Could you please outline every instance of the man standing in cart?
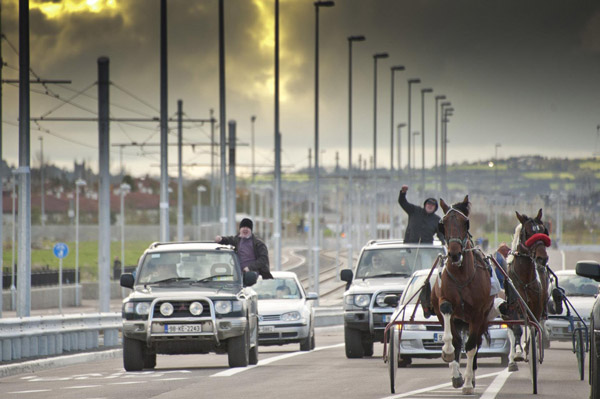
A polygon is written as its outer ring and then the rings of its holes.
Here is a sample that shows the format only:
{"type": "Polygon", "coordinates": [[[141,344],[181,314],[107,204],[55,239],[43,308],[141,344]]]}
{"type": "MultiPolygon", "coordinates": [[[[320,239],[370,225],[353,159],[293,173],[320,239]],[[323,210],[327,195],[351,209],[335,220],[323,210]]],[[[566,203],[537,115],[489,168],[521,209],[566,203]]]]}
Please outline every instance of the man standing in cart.
{"type": "Polygon", "coordinates": [[[438,208],[437,200],[433,198],[427,198],[424,202],[423,207],[409,203],[405,196],[408,190],[408,185],[403,185],[399,194],[398,203],[408,215],[408,222],[404,238],[404,242],[411,243],[418,243],[429,244],[433,243],[435,233],[443,244],[445,242],[444,237],[438,230],[438,226],[441,218],[435,214],[438,208]]]}

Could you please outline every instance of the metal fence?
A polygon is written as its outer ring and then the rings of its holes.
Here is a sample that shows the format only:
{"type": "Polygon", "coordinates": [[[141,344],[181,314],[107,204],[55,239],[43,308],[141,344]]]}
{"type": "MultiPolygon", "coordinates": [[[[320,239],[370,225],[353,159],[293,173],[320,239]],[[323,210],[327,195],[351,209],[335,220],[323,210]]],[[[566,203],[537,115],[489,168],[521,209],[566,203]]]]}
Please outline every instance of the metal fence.
{"type": "Polygon", "coordinates": [[[120,313],[96,313],[92,314],[38,316],[23,318],[8,318],[0,319],[0,361],[4,362],[27,358],[57,355],[64,353],[89,350],[100,346],[111,347],[119,345],[119,333],[122,329],[122,318],[120,313]]]}

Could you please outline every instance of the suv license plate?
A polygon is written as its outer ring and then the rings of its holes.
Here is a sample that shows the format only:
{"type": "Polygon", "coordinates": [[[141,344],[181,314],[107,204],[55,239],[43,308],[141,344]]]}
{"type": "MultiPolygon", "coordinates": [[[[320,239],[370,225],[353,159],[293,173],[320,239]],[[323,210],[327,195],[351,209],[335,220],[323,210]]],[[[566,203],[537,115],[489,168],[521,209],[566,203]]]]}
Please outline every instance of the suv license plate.
{"type": "Polygon", "coordinates": [[[443,342],[443,333],[434,333],[434,342],[443,342]]]}
{"type": "Polygon", "coordinates": [[[391,319],[391,315],[383,315],[382,318],[383,318],[383,322],[388,323],[389,323],[391,319]]]}
{"type": "Polygon", "coordinates": [[[202,328],[201,324],[177,324],[175,325],[165,325],[165,333],[197,333],[202,332],[202,328]]]}

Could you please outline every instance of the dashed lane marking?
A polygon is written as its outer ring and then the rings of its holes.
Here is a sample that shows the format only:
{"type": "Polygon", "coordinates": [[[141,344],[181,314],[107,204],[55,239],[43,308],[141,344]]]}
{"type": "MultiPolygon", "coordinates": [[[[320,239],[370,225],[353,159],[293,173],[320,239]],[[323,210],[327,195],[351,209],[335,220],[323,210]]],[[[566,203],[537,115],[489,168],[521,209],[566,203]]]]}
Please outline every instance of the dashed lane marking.
{"type": "Polygon", "coordinates": [[[268,358],[269,359],[260,360],[257,365],[250,366],[243,368],[233,368],[211,375],[211,377],[229,377],[252,369],[258,367],[264,366],[277,361],[297,356],[309,354],[317,351],[331,349],[340,347],[346,345],[343,343],[338,344],[316,348],[312,351],[304,352],[299,351],[285,354],[268,358]]]}
{"type": "MultiPolygon", "coordinates": [[[[425,394],[434,391],[447,388],[451,386],[451,383],[446,383],[423,388],[400,394],[393,395],[382,398],[383,399],[398,399],[402,398],[415,397],[420,394],[425,394]]],[[[480,379],[498,376],[505,372],[506,372],[506,368],[505,370],[497,372],[482,375],[477,377],[478,382],[480,379]]],[[[486,399],[491,399],[495,398],[495,393],[494,396],[487,396],[486,399]]],[[[490,386],[494,385],[495,380],[490,385],[490,386]]],[[[448,396],[455,396],[449,393],[448,396]]],[[[488,391],[486,390],[484,394],[488,391]]],[[[462,394],[459,396],[463,396],[462,394]]]]}

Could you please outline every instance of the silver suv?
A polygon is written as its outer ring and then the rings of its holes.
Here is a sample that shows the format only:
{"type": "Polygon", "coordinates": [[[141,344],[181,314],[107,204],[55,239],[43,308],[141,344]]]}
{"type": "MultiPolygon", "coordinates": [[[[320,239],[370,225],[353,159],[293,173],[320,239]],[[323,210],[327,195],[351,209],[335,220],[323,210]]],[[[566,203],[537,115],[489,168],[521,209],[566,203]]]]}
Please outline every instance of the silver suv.
{"type": "Polygon", "coordinates": [[[354,271],[349,269],[342,270],[341,279],[347,283],[343,301],[344,307],[345,350],[347,358],[359,358],[373,355],[373,342],[383,342],[384,330],[395,310],[384,302],[385,296],[390,294],[401,295],[414,271],[431,268],[439,254],[446,254],[446,248],[438,241],[428,244],[405,243],[401,240],[388,240],[386,241],[370,241],[361,251],[357,265],[354,271]]]}
{"type": "Polygon", "coordinates": [[[234,247],[211,243],[153,243],[141,256],[135,274],[125,274],[121,276],[121,286],[133,289],[132,293],[123,300],[122,314],[123,318],[123,363],[126,371],[137,371],[147,368],[155,368],[157,354],[172,354],[227,353],[229,367],[244,367],[258,362],[258,318],[257,293],[250,287],[256,283],[257,275],[254,271],[242,274],[234,247]]]}

